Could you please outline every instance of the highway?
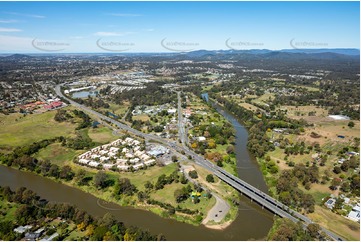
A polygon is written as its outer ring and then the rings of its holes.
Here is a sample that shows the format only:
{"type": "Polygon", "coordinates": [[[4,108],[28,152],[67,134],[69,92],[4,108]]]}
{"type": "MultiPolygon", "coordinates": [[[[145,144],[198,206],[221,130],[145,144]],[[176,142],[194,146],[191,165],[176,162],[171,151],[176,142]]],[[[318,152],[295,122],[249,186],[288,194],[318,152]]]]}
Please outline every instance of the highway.
{"type": "Polygon", "coordinates": [[[181,102],[181,92],[179,91],[177,92],[178,104],[178,111],[177,109],[178,115],[178,130],[179,138],[184,148],[185,146],[186,148],[187,140],[187,133],[186,133],[184,124],[182,111],[181,102]]]}
{"type": "MultiPolygon", "coordinates": [[[[171,142],[155,135],[143,133],[115,120],[108,117],[74,101],[64,96],[61,92],[60,85],[56,85],[55,90],[56,94],[66,100],[71,104],[76,107],[103,120],[107,121],[114,124],[121,129],[125,130],[138,136],[150,140],[154,140],[178,151],[179,152],[184,151],[186,155],[192,157],[195,163],[203,167],[211,172],[222,180],[236,189],[240,192],[248,197],[253,201],[255,201],[265,208],[273,212],[281,217],[287,218],[295,222],[301,221],[306,226],[312,222],[309,218],[295,211],[258,189],[239,178],[232,175],[194,152],[184,145],[180,145],[175,142],[171,142]]],[[[343,240],[341,237],[322,227],[323,232],[333,240],[343,240]]]]}

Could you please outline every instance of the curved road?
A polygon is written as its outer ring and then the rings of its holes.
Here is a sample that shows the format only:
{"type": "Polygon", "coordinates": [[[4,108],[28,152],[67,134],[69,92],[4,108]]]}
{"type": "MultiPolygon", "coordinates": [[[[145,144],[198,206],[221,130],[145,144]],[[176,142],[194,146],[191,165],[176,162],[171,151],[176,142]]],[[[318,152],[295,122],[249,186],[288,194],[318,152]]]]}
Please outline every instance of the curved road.
{"type": "MultiPolygon", "coordinates": [[[[150,134],[145,134],[126,125],[93,110],[70,99],[64,96],[61,91],[61,84],[55,87],[56,94],[66,100],[71,104],[99,118],[115,125],[121,129],[125,130],[145,139],[151,140],[155,140],[178,151],[179,152],[184,151],[186,155],[191,156],[195,162],[197,164],[207,169],[221,179],[242,193],[246,195],[252,200],[254,200],[264,207],[277,214],[281,217],[287,218],[295,222],[302,221],[305,226],[313,222],[309,218],[295,211],[258,189],[239,178],[234,176],[200,156],[193,151],[183,145],[179,145],[175,142],[168,141],[158,136],[150,134]]],[[[333,240],[343,240],[341,237],[322,227],[322,231],[333,240]]]]}

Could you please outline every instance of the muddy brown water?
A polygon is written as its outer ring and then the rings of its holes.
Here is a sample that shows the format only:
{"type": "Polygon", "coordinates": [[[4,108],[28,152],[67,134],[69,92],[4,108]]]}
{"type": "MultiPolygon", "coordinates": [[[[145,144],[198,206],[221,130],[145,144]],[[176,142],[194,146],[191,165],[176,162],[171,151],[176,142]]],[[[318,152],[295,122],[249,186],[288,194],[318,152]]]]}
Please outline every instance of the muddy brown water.
{"type": "MultiPolygon", "coordinates": [[[[217,230],[209,229],[203,226],[195,226],[173,220],[160,217],[148,211],[127,207],[122,207],[118,205],[101,200],[90,194],[54,181],[45,178],[32,173],[21,171],[10,167],[0,166],[0,186],[8,186],[15,189],[23,186],[34,191],[43,198],[55,203],[69,203],[74,205],[94,216],[102,216],[106,213],[111,213],[119,220],[123,222],[127,225],[135,225],[154,234],[162,233],[166,236],[167,240],[201,240],[205,241],[216,240],[263,240],[267,234],[273,222],[274,215],[256,204],[251,202],[248,198],[241,196],[241,202],[236,220],[224,230],[217,230]]],[[[227,112],[221,107],[216,105],[217,110],[227,119],[232,123],[236,130],[236,144],[235,148],[238,165],[239,176],[246,181],[264,191],[268,191],[261,173],[254,159],[249,155],[246,145],[248,136],[247,131],[231,114],[227,112]]]]}

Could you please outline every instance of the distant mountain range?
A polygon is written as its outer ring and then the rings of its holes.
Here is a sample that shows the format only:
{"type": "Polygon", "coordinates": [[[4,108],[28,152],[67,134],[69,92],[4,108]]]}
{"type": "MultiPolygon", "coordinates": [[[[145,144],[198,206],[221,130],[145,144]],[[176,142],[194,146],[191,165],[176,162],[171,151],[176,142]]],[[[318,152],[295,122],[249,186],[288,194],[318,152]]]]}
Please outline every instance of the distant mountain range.
{"type": "Polygon", "coordinates": [[[351,57],[350,59],[359,58],[361,50],[353,48],[336,48],[334,49],[291,49],[275,50],[261,49],[239,50],[198,50],[186,52],[160,52],[128,53],[61,53],[17,54],[1,54],[0,59],[7,60],[13,60],[30,59],[33,57],[48,56],[66,56],[70,55],[89,56],[97,56],[101,55],[106,56],[163,56],[165,57],[180,56],[192,58],[201,58],[205,57],[218,59],[224,57],[230,59],[231,56],[239,58],[249,58],[282,59],[295,58],[299,57],[303,59],[315,59],[347,59],[351,57]]]}
{"type": "Polygon", "coordinates": [[[329,54],[343,55],[360,56],[360,49],[346,49],[338,48],[336,49],[292,49],[274,50],[262,49],[240,50],[200,50],[188,52],[183,53],[191,57],[199,57],[209,55],[230,55],[228,54],[237,55],[262,55],[271,57],[272,56],[287,56],[281,53],[302,54],[308,54],[312,55],[319,54],[328,54],[329,57],[333,56],[329,54]]]}

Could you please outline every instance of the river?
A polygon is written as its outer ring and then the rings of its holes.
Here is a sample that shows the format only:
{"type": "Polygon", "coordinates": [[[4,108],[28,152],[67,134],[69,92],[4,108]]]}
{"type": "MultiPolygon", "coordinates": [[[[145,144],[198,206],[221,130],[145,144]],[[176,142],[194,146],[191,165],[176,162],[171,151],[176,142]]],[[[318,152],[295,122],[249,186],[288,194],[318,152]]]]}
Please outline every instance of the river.
{"type": "MultiPolygon", "coordinates": [[[[238,215],[235,221],[224,230],[215,230],[209,229],[203,226],[195,226],[183,223],[170,219],[162,218],[150,212],[144,210],[121,206],[100,200],[92,195],[79,190],[34,174],[3,166],[0,166],[0,186],[8,186],[14,189],[22,186],[26,187],[34,191],[43,198],[53,202],[63,202],[73,204],[85,211],[94,216],[102,216],[108,212],[127,225],[134,225],[147,230],[154,234],[163,233],[168,240],[216,240],[220,241],[225,240],[263,240],[267,234],[273,222],[273,214],[242,196],[238,215]]],[[[237,121],[233,115],[224,110],[218,105],[214,104],[217,110],[228,120],[232,123],[236,131],[236,143],[235,147],[239,176],[254,186],[266,192],[267,188],[264,181],[261,173],[255,161],[249,154],[246,147],[248,134],[245,128],[237,121]]]]}

